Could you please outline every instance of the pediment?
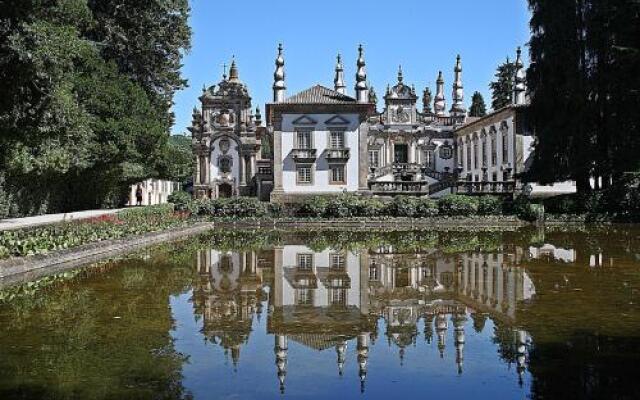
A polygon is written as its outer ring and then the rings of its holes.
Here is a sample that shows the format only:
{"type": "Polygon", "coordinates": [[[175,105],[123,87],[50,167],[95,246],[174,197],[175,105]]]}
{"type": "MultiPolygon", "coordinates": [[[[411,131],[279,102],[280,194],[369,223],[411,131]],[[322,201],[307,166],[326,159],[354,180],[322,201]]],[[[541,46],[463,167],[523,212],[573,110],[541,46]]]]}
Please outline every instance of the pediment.
{"type": "Polygon", "coordinates": [[[350,121],[340,115],[334,115],[334,116],[326,120],[325,123],[327,125],[348,125],[350,121]]]}
{"type": "Polygon", "coordinates": [[[316,125],[317,121],[310,117],[306,115],[302,115],[296,119],[291,123],[294,125],[316,125]]]}

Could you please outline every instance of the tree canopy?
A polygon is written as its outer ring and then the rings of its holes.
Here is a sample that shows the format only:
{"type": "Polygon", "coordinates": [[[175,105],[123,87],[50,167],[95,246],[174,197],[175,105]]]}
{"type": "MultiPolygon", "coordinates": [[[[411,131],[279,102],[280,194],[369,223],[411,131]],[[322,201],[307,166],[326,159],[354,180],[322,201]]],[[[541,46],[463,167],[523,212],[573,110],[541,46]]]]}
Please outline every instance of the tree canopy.
{"type": "Polygon", "coordinates": [[[508,57],[505,62],[499,65],[496,71],[495,76],[496,80],[491,82],[489,86],[492,92],[492,101],[491,106],[494,111],[502,108],[512,103],[513,89],[516,67],[515,62],[510,61],[508,57]]]}
{"type": "Polygon", "coordinates": [[[482,117],[486,115],[486,105],[483,97],[480,92],[476,91],[472,97],[471,106],[469,110],[469,116],[474,117],[482,117]]]}
{"type": "Polygon", "coordinates": [[[576,180],[579,192],[590,191],[589,178],[601,179],[604,186],[618,182],[626,173],[640,171],[640,139],[638,135],[640,118],[640,23],[640,3],[636,0],[559,0],[552,2],[540,0],[528,0],[532,12],[531,65],[528,71],[528,81],[531,103],[529,118],[535,128],[537,139],[535,155],[530,178],[546,183],[566,179],[576,180]]]}
{"type": "Polygon", "coordinates": [[[0,214],[21,215],[117,205],[121,201],[127,185],[147,177],[168,177],[167,163],[169,132],[172,122],[170,110],[174,92],[187,84],[180,76],[180,59],[190,44],[190,29],[187,23],[189,9],[187,0],[6,0],[0,10],[0,106],[0,214]]]}

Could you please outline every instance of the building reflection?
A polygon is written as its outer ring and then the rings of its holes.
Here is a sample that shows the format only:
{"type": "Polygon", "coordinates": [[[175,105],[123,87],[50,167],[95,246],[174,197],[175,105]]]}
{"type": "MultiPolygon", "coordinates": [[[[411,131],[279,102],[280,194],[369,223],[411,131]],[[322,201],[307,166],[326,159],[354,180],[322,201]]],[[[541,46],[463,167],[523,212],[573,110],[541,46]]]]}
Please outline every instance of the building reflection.
{"type": "Polygon", "coordinates": [[[528,348],[531,340],[527,332],[516,328],[518,302],[530,299],[535,293],[534,285],[520,263],[532,253],[516,248],[491,252],[474,252],[446,254],[434,249],[411,253],[404,253],[388,246],[355,252],[326,249],[318,251],[302,244],[286,244],[269,250],[242,252],[202,251],[198,253],[197,264],[200,279],[194,290],[194,304],[197,314],[203,317],[203,335],[231,355],[234,365],[238,364],[241,347],[249,340],[254,318],[261,317],[263,301],[269,306],[266,329],[274,338],[274,354],[276,373],[281,392],[285,392],[290,343],[295,343],[317,351],[335,351],[336,373],[342,375],[349,360],[348,347],[354,344],[361,391],[365,390],[370,348],[382,334],[388,344],[397,350],[400,364],[419,339],[421,325],[425,342],[434,342],[442,359],[448,346],[454,346],[456,373],[463,374],[466,328],[471,325],[478,332],[483,330],[487,316],[494,321],[498,351],[505,361],[516,364],[516,370],[521,380],[527,366],[528,348]],[[378,333],[378,323],[383,319],[385,332],[378,333]]]}

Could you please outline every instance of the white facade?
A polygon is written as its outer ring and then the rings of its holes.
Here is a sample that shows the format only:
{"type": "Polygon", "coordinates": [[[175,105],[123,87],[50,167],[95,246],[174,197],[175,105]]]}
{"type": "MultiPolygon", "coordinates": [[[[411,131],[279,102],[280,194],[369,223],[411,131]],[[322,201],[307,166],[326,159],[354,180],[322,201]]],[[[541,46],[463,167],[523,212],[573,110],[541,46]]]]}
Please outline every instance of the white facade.
{"type": "Polygon", "coordinates": [[[282,149],[282,189],[285,194],[297,193],[314,194],[350,192],[356,192],[358,188],[359,158],[358,150],[359,146],[359,118],[357,114],[283,114],[281,143],[282,149]],[[297,138],[298,132],[310,132],[311,143],[307,146],[315,151],[315,161],[311,162],[296,161],[296,154],[294,150],[302,147],[297,138]],[[348,150],[348,158],[335,161],[331,161],[328,154],[333,150],[348,150]],[[311,182],[304,182],[299,179],[298,169],[308,165],[311,169],[311,182]],[[344,179],[334,180],[332,174],[332,168],[343,168],[344,179]],[[332,145],[331,138],[331,134],[342,136],[342,144],[332,145]]]}
{"type": "Polygon", "coordinates": [[[142,191],[142,200],[141,205],[145,206],[150,205],[166,204],[168,201],[168,196],[175,191],[179,189],[179,183],[166,180],[152,179],[148,179],[139,183],[131,185],[126,205],[129,206],[134,206],[138,205],[136,195],[138,187],[140,187],[142,191]]]}

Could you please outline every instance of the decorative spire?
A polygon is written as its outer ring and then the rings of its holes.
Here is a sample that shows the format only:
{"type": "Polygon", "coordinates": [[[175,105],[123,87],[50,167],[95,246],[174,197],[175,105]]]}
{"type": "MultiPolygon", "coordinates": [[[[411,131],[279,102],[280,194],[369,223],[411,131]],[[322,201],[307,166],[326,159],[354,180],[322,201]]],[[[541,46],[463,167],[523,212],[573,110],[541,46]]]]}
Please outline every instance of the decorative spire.
{"type": "Polygon", "coordinates": [[[515,63],[515,73],[513,95],[513,104],[518,105],[525,104],[526,100],[525,96],[526,92],[526,74],[522,60],[521,55],[521,49],[519,46],[517,49],[517,57],[515,63]]]}
{"type": "Polygon", "coordinates": [[[369,348],[368,341],[368,335],[365,333],[361,333],[363,334],[358,335],[357,342],[357,358],[359,369],[360,387],[361,393],[364,393],[365,388],[365,384],[367,372],[367,365],[369,348]]]}
{"type": "Polygon", "coordinates": [[[337,61],[335,69],[334,87],[335,91],[346,95],[346,87],[344,79],[344,69],[340,54],[338,53],[337,57],[337,61]]]}
{"type": "Polygon", "coordinates": [[[345,340],[341,340],[339,344],[336,345],[337,360],[339,376],[342,376],[344,371],[344,366],[346,359],[347,342],[345,340]]]}
{"type": "Polygon", "coordinates": [[[454,79],[452,97],[452,106],[450,111],[451,115],[456,116],[462,116],[466,114],[466,111],[464,105],[464,96],[462,80],[462,73],[461,58],[459,54],[456,59],[456,64],[454,68],[454,79]]]}
{"type": "Polygon", "coordinates": [[[402,67],[403,66],[399,65],[398,73],[397,77],[399,85],[403,83],[403,74],[402,67]]]}
{"type": "Polygon", "coordinates": [[[423,99],[422,97],[423,105],[423,111],[421,111],[425,114],[430,114],[432,113],[431,104],[432,96],[429,87],[425,87],[424,91],[423,92],[423,99]]]}
{"type": "Polygon", "coordinates": [[[366,71],[366,64],[364,58],[364,51],[362,45],[359,45],[358,52],[359,52],[359,56],[357,60],[357,64],[356,83],[355,87],[356,95],[357,102],[362,103],[367,103],[369,100],[367,83],[366,82],[367,78],[366,71]]]}
{"type": "Polygon", "coordinates": [[[436,95],[434,101],[434,111],[437,116],[444,116],[446,107],[444,91],[444,81],[442,71],[439,71],[438,77],[436,81],[436,95]]]}
{"type": "Polygon", "coordinates": [[[454,341],[456,352],[456,362],[458,369],[458,374],[462,374],[462,369],[464,357],[463,351],[464,353],[465,336],[464,327],[466,319],[465,313],[461,312],[452,317],[454,326],[454,341]]]}
{"type": "Polygon", "coordinates": [[[232,56],[232,60],[229,73],[229,82],[239,82],[239,76],[238,71],[235,60],[235,56],[232,56]]]}
{"type": "Polygon", "coordinates": [[[285,98],[286,85],[285,84],[285,74],[284,67],[285,63],[283,55],[283,47],[281,43],[278,46],[278,54],[276,58],[275,63],[276,69],[274,73],[273,96],[273,101],[277,103],[279,102],[283,102],[285,98]]]}
{"type": "Polygon", "coordinates": [[[275,343],[274,350],[276,358],[277,374],[278,379],[281,393],[284,393],[285,389],[285,380],[287,372],[287,355],[288,351],[287,338],[286,336],[279,335],[275,335],[275,343]]]}

